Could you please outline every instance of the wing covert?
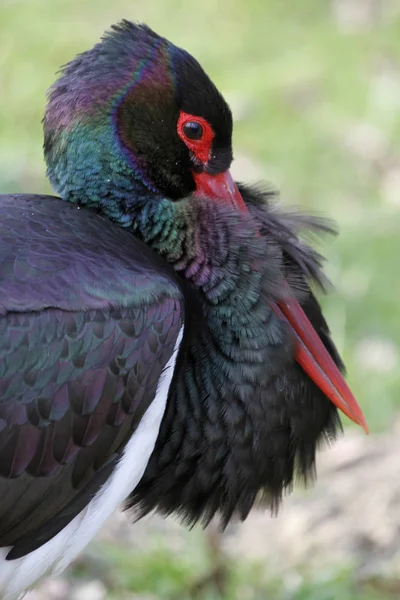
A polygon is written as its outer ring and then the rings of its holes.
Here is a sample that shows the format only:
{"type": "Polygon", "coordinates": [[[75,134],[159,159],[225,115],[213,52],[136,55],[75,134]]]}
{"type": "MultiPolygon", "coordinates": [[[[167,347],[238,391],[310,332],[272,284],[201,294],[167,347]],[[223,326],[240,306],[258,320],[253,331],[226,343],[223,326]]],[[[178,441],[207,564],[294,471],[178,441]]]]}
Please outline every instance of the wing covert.
{"type": "Polygon", "coordinates": [[[167,268],[159,264],[147,248],[126,231],[85,211],[71,210],[60,200],[34,199],[17,196],[12,202],[0,197],[0,210],[7,209],[0,225],[0,401],[0,546],[13,546],[8,558],[18,558],[44,544],[70,522],[88,503],[111,474],[123,450],[155,396],[161,374],[173,352],[183,320],[182,294],[167,268]],[[67,221],[50,227],[54,211],[60,215],[60,208],[67,221]],[[24,213],[27,205],[35,205],[34,216],[24,213]]]}

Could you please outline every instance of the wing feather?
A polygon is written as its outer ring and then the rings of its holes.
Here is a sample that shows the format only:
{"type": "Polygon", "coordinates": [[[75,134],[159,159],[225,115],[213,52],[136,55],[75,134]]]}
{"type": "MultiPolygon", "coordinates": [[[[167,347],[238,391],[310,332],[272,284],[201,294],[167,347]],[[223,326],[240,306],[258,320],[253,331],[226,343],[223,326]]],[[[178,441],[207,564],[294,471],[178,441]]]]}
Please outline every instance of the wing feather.
{"type": "Polygon", "coordinates": [[[0,201],[0,546],[13,547],[7,558],[18,558],[44,544],[69,523],[90,501],[112,472],[123,450],[155,396],[161,374],[173,352],[183,319],[182,294],[167,267],[157,261],[150,251],[129,233],[96,215],[51,198],[19,196],[2,196],[0,201]]]}

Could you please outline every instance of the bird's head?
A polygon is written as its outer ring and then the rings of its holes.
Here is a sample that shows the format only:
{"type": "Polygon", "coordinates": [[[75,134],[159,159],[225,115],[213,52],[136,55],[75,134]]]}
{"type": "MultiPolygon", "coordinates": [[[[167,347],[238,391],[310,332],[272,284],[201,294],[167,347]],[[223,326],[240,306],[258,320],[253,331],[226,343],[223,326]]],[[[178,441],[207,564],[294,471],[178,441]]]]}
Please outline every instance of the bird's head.
{"type": "Polygon", "coordinates": [[[104,36],[101,42],[69,63],[51,89],[44,124],[45,141],[44,147],[49,176],[54,188],[65,199],[91,206],[103,205],[114,195],[137,200],[149,194],[173,200],[184,198],[193,193],[217,197],[223,202],[239,205],[243,202],[229,173],[229,167],[232,160],[232,115],[227,103],[196,60],[186,52],[155,33],[146,26],[123,21],[104,36]]]}

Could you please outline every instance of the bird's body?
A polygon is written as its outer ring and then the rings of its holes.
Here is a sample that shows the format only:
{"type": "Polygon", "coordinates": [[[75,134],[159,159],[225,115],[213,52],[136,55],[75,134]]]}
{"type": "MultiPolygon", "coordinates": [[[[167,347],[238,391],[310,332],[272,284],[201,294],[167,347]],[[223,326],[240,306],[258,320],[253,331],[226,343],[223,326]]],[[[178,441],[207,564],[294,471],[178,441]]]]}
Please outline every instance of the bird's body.
{"type": "Polygon", "coordinates": [[[232,124],[228,107],[195,60],[144,27],[124,22],[94,48],[73,61],[52,89],[45,119],[45,151],[50,179],[62,198],[21,195],[0,197],[0,595],[7,600],[17,598],[46,572],[56,572],[68,565],[122,501],[140,516],[155,509],[165,514],[176,513],[189,522],[208,521],[217,513],[225,525],[235,514],[244,520],[259,495],[270,508],[277,508],[284,489],[291,486],[296,470],[305,479],[313,473],[317,442],[334,436],[340,422],[333,402],[360,423],[362,418],[334,363],[343,368],[310,285],[323,281],[319,256],[298,238],[301,229],[324,230],[323,222],[279,211],[269,196],[242,186],[238,189],[227,172],[232,156],[230,143],[232,124]]]}

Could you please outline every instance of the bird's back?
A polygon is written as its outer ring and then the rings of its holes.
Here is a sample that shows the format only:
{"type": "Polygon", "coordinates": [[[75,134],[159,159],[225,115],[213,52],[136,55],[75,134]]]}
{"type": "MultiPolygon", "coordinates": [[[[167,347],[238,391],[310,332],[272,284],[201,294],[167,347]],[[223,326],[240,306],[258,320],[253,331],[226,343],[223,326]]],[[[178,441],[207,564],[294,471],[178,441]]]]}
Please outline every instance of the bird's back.
{"type": "Polygon", "coordinates": [[[114,304],[122,306],[141,304],[148,298],[162,296],[165,292],[176,297],[180,295],[172,268],[158,257],[143,243],[131,233],[96,213],[51,196],[27,195],[17,194],[13,195],[0,195],[0,314],[15,310],[23,312],[42,309],[51,306],[67,310],[80,310],[84,307],[97,308],[106,308],[114,304]]]}

